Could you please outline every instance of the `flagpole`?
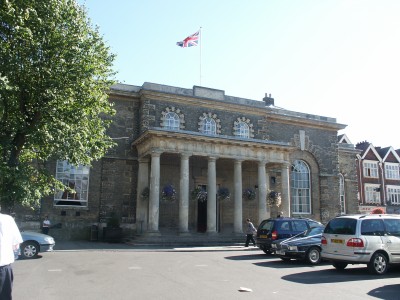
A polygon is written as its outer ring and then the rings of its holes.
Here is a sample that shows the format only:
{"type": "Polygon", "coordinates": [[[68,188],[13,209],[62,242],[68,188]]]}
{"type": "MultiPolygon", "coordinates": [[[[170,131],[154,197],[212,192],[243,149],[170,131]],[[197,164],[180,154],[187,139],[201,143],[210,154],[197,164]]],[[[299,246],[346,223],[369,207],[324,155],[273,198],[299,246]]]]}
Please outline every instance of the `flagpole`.
{"type": "Polygon", "coordinates": [[[200,27],[199,34],[200,51],[200,87],[202,84],[202,31],[201,33],[202,27],[200,27]]]}

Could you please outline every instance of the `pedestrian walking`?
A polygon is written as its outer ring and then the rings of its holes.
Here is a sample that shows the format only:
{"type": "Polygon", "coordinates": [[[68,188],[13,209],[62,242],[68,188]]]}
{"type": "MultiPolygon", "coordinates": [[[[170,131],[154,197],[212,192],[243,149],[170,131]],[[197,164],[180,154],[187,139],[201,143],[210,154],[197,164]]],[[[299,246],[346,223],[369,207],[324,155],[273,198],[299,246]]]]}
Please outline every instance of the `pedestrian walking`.
{"type": "Polygon", "coordinates": [[[15,261],[15,256],[14,252],[18,251],[19,247],[19,244],[23,242],[20,232],[14,220],[14,218],[9,215],[4,214],[0,213],[0,300],[12,300],[13,272],[11,264],[15,261]]]}
{"type": "Polygon", "coordinates": [[[255,241],[253,237],[253,236],[257,231],[250,219],[248,219],[250,218],[246,219],[247,224],[246,231],[246,238],[245,247],[248,247],[250,242],[251,241],[255,247],[256,245],[255,241]]]}
{"type": "Polygon", "coordinates": [[[44,220],[42,224],[42,233],[44,234],[48,234],[49,232],[50,227],[51,223],[50,220],[49,220],[47,215],[46,215],[44,220]]]}

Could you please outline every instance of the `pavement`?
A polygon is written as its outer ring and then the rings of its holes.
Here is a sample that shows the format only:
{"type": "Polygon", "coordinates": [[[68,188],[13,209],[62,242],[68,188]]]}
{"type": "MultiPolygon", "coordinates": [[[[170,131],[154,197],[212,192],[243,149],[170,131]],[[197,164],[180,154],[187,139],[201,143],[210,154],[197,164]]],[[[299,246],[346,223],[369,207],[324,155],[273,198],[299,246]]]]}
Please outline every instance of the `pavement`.
{"type": "Polygon", "coordinates": [[[94,250],[109,251],[135,251],[133,250],[142,251],[236,251],[241,250],[246,251],[257,250],[261,251],[258,247],[252,246],[246,247],[239,245],[224,245],[202,246],[195,246],[191,247],[185,246],[174,246],[152,245],[137,245],[130,243],[109,243],[98,241],[56,241],[54,251],[80,251],[84,250],[87,251],[94,250]]]}

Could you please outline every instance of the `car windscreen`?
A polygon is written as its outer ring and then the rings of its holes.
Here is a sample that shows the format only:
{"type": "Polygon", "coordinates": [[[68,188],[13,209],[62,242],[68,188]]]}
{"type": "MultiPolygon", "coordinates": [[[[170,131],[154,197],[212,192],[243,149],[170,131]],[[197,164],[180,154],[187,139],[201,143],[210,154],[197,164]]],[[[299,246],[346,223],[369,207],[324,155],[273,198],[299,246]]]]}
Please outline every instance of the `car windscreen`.
{"type": "Polygon", "coordinates": [[[311,228],[305,232],[305,236],[312,236],[320,234],[324,231],[324,227],[315,227],[311,228]]]}
{"type": "Polygon", "coordinates": [[[258,229],[261,229],[269,231],[273,228],[274,222],[273,220],[268,220],[263,222],[262,222],[259,227],[258,229]]]}
{"type": "Polygon", "coordinates": [[[356,227],[357,221],[356,219],[348,218],[335,218],[330,221],[325,228],[324,233],[333,234],[354,235],[356,231],[356,227]]]}

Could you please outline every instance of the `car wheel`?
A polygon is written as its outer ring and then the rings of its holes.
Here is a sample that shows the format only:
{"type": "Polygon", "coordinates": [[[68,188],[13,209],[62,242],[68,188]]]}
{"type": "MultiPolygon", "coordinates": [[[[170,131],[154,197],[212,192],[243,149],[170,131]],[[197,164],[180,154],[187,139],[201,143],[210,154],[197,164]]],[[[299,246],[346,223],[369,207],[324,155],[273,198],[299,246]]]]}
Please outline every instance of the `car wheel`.
{"type": "Polygon", "coordinates": [[[36,243],[31,241],[27,241],[27,242],[22,243],[20,248],[21,250],[21,256],[24,258],[34,258],[38,255],[39,251],[39,245],[36,243]]]}
{"type": "Polygon", "coordinates": [[[321,258],[320,249],[316,247],[312,247],[308,250],[307,255],[307,261],[312,264],[315,265],[320,263],[321,262],[321,258]]]}
{"type": "Polygon", "coordinates": [[[344,270],[347,266],[348,264],[347,263],[339,262],[334,262],[332,263],[334,267],[338,270],[344,270]]]}
{"type": "Polygon", "coordinates": [[[373,274],[382,275],[386,273],[389,267],[387,257],[382,253],[375,253],[372,257],[369,263],[368,262],[368,267],[369,271],[373,274]]]}
{"type": "Polygon", "coordinates": [[[263,250],[265,254],[270,255],[272,255],[271,251],[264,248],[265,249],[261,249],[263,250]]]}

